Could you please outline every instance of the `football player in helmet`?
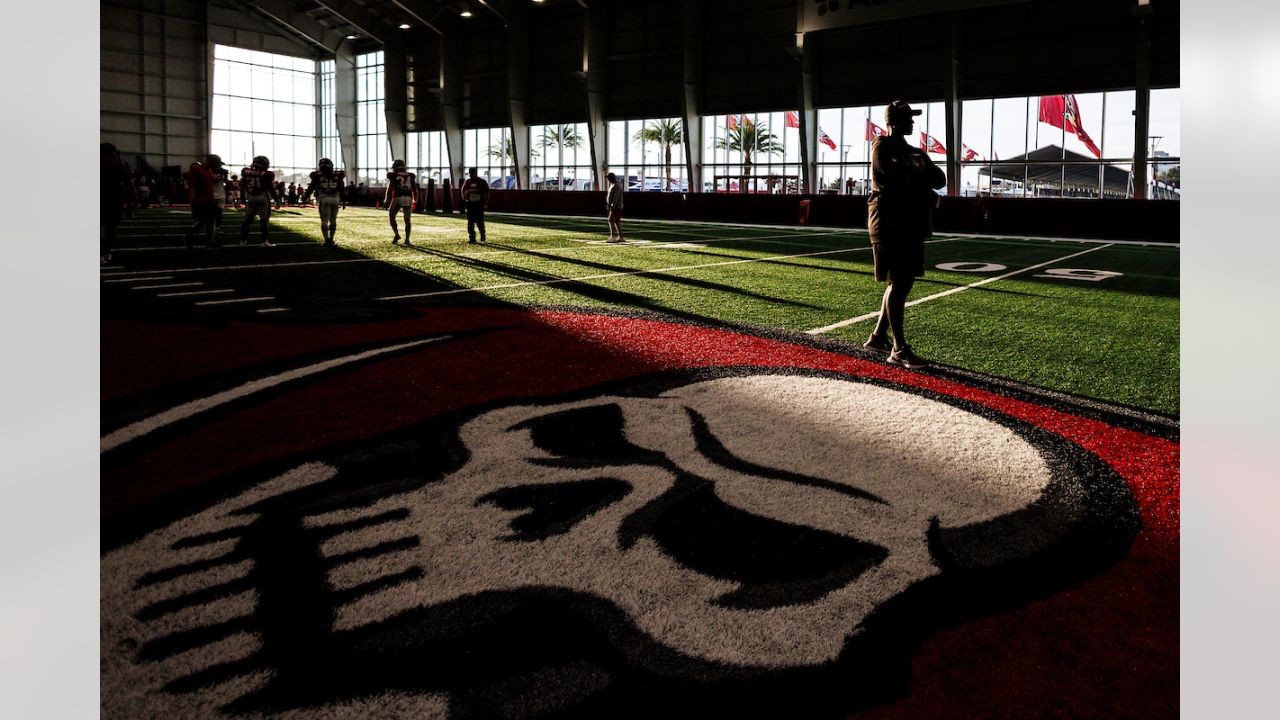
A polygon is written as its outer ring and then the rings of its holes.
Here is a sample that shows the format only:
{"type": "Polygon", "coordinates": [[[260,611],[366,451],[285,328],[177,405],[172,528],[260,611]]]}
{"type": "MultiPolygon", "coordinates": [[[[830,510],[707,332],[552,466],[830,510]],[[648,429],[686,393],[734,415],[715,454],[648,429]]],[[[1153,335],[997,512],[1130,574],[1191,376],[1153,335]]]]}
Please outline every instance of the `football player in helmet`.
{"type": "Polygon", "coordinates": [[[317,170],[310,173],[310,183],[303,195],[302,202],[305,205],[312,194],[316,197],[325,247],[335,245],[336,219],[345,189],[344,171],[334,169],[333,161],[328,158],[320,158],[317,170]]]}
{"type": "Polygon", "coordinates": [[[269,170],[270,162],[267,157],[259,155],[254,158],[250,166],[243,168],[240,174],[241,186],[245,201],[245,210],[244,217],[240,230],[240,245],[246,245],[253,218],[257,216],[260,220],[260,232],[263,245],[269,247],[274,245],[268,238],[268,233],[272,202],[279,203],[280,199],[276,185],[274,173],[269,170]]]}
{"type": "Polygon", "coordinates": [[[388,183],[384,198],[389,214],[390,223],[394,233],[393,244],[399,243],[400,237],[396,216],[398,212],[403,212],[405,227],[404,243],[411,246],[410,236],[411,230],[411,214],[417,189],[416,175],[408,172],[405,161],[398,159],[393,162],[393,170],[387,174],[388,183]]]}

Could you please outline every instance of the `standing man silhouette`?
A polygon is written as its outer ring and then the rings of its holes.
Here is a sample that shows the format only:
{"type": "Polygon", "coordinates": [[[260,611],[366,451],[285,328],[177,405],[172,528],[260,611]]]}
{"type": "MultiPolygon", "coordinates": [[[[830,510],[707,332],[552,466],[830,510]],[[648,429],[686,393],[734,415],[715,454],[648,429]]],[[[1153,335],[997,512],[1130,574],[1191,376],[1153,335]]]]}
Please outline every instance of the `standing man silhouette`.
{"type": "Polygon", "coordinates": [[[889,129],[888,135],[874,138],[872,149],[872,189],[868,201],[868,226],[873,252],[875,280],[888,283],[882,299],[881,311],[876,326],[864,347],[875,350],[891,350],[887,362],[911,368],[928,366],[928,362],[916,356],[906,341],[903,327],[906,299],[916,278],[924,275],[924,241],[932,235],[931,214],[939,198],[934,190],[946,186],[945,174],[927,155],[907,142],[907,137],[914,133],[914,117],[923,113],[896,99],[886,108],[885,119],[889,129]],[[890,329],[892,333],[892,345],[886,334],[890,329]]]}
{"type": "Polygon", "coordinates": [[[484,211],[489,199],[490,186],[485,179],[478,178],[478,168],[471,166],[468,170],[469,176],[464,182],[461,189],[461,197],[466,209],[469,243],[477,243],[476,230],[478,225],[480,242],[486,242],[484,211]]]}
{"type": "Polygon", "coordinates": [[[388,183],[384,199],[388,210],[390,224],[394,232],[393,244],[398,244],[401,239],[396,217],[398,212],[402,212],[405,226],[404,245],[411,245],[411,214],[417,189],[416,174],[407,171],[406,161],[397,159],[393,163],[393,170],[386,175],[388,183]]]}
{"type": "Polygon", "coordinates": [[[623,204],[623,187],[616,174],[611,172],[606,175],[608,183],[606,201],[608,222],[610,234],[609,241],[618,243],[625,242],[621,225],[623,204]]]}

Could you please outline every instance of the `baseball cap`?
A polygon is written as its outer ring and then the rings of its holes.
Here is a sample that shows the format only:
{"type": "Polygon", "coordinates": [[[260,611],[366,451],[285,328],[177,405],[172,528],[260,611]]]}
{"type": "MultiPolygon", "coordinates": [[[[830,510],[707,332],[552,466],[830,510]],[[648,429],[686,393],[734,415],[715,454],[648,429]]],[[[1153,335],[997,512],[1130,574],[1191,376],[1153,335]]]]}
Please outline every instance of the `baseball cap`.
{"type": "Polygon", "coordinates": [[[903,101],[899,100],[894,100],[886,107],[885,116],[885,121],[890,122],[896,119],[905,118],[922,115],[923,111],[918,109],[912,109],[910,105],[903,101]]]}
{"type": "Polygon", "coordinates": [[[222,166],[223,162],[218,154],[209,154],[206,159],[206,163],[210,165],[218,166],[222,166]]]}

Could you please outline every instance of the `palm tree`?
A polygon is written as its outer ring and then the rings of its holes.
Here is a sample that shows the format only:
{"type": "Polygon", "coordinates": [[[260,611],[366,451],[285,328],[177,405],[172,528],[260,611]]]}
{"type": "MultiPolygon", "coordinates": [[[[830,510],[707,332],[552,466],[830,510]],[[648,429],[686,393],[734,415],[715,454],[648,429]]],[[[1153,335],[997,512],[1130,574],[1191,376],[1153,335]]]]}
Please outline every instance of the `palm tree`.
{"type": "MultiPolygon", "coordinates": [[[[545,149],[554,148],[562,148],[575,149],[583,145],[583,139],[573,125],[545,126],[540,142],[540,146],[545,149]]],[[[563,155],[561,152],[557,164],[557,189],[563,189],[563,155]]]]}
{"type": "Polygon", "coordinates": [[[743,156],[743,180],[740,184],[740,192],[746,193],[745,177],[750,175],[753,153],[757,155],[763,154],[776,155],[783,154],[784,150],[777,137],[768,131],[767,125],[756,123],[742,116],[741,121],[726,129],[724,136],[716,138],[714,142],[714,148],[741,152],[743,156]]]}
{"type": "MultiPolygon", "coordinates": [[[[514,139],[507,135],[505,142],[494,143],[487,151],[488,156],[505,162],[509,158],[513,164],[509,166],[504,166],[504,172],[509,167],[513,177],[517,175],[517,169],[514,164],[516,156],[514,145],[514,139]]],[[[538,151],[531,149],[530,153],[531,157],[538,157],[538,151]]]]}
{"type": "Polygon", "coordinates": [[[658,143],[662,146],[664,154],[665,190],[670,192],[672,180],[671,174],[672,164],[672,146],[684,144],[683,127],[681,122],[673,120],[658,120],[636,132],[633,139],[642,145],[648,142],[658,143]]]}

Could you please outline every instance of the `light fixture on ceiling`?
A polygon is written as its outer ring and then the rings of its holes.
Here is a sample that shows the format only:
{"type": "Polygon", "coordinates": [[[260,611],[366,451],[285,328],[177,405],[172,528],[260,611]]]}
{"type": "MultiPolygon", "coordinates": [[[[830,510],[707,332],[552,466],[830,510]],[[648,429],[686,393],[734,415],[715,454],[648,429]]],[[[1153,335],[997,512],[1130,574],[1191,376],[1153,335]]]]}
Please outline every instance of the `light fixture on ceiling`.
{"type": "Polygon", "coordinates": [[[472,12],[468,10],[464,10],[460,12],[460,16],[464,18],[468,18],[472,17],[472,12]]]}
{"type": "Polygon", "coordinates": [[[349,40],[354,40],[358,38],[358,36],[353,34],[345,36],[347,37],[345,38],[349,40]]]}
{"type": "Polygon", "coordinates": [[[398,27],[403,30],[407,30],[411,28],[411,25],[407,23],[401,23],[398,27]]]}

